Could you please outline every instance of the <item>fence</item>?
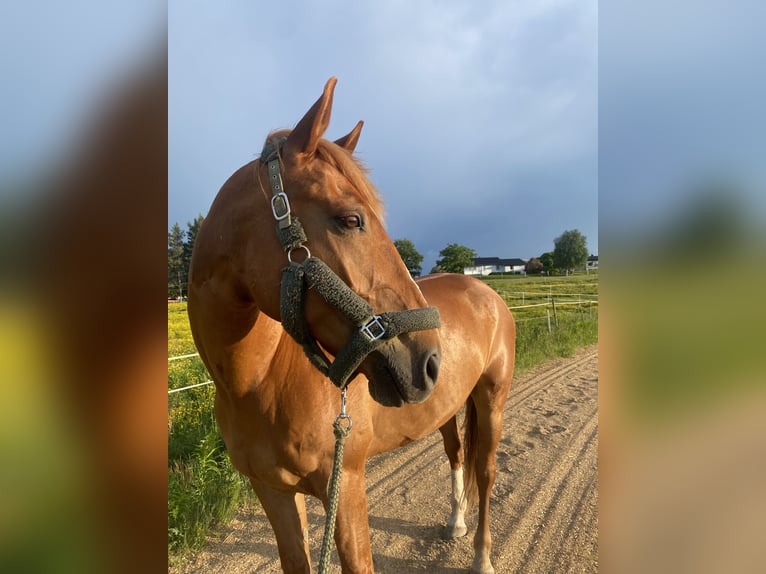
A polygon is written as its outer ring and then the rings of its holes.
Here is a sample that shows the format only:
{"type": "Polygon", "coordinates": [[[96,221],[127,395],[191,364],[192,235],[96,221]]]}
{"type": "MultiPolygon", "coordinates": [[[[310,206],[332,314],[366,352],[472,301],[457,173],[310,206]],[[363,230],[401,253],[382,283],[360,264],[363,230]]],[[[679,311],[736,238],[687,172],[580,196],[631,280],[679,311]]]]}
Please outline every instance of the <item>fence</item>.
{"type": "MultiPolygon", "coordinates": [[[[189,389],[208,385],[213,384],[213,380],[208,380],[203,382],[174,389],[170,389],[168,392],[169,395],[175,393],[189,389]]],[[[192,353],[190,354],[182,355],[168,358],[168,363],[175,361],[192,358],[195,357],[199,357],[199,353],[192,353]]]]}
{"type": "MultiPolygon", "coordinates": [[[[522,292],[518,295],[501,295],[506,301],[511,298],[521,298],[523,303],[529,298],[545,298],[546,302],[517,305],[508,305],[510,311],[546,307],[546,317],[515,317],[516,323],[528,321],[547,319],[548,331],[552,337],[552,324],[558,325],[558,316],[557,307],[568,306],[582,306],[587,305],[591,310],[593,306],[598,306],[597,294],[566,294],[565,297],[578,297],[578,300],[556,300],[553,292],[522,292]],[[553,324],[551,320],[551,311],[553,315],[553,324]],[[583,295],[590,299],[582,299],[583,295]]],[[[194,388],[213,384],[212,379],[203,382],[168,390],[168,395],[194,388]]],[[[168,358],[168,363],[176,361],[199,357],[199,353],[192,353],[168,358]]]]}
{"type": "MultiPolygon", "coordinates": [[[[538,308],[545,308],[549,336],[553,336],[551,317],[551,311],[553,314],[553,322],[558,328],[558,314],[557,307],[568,306],[588,306],[589,310],[598,305],[598,300],[594,299],[562,300],[558,300],[551,298],[550,300],[542,303],[508,306],[509,310],[520,310],[538,308]]],[[[515,317],[515,323],[530,321],[541,320],[543,317],[515,317]]]]}

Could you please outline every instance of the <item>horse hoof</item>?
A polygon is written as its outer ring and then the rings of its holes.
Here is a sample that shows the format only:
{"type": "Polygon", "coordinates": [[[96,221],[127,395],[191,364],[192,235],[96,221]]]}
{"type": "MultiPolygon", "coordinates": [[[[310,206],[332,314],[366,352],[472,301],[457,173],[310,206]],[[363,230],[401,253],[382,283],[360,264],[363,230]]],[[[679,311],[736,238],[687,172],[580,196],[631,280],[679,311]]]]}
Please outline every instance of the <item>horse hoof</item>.
{"type": "Polygon", "coordinates": [[[443,538],[449,540],[460,538],[467,534],[467,527],[463,526],[451,527],[449,526],[444,529],[443,538]]]}
{"type": "Polygon", "coordinates": [[[470,570],[470,574],[495,574],[495,571],[492,565],[488,559],[483,560],[476,558],[470,570]]]}

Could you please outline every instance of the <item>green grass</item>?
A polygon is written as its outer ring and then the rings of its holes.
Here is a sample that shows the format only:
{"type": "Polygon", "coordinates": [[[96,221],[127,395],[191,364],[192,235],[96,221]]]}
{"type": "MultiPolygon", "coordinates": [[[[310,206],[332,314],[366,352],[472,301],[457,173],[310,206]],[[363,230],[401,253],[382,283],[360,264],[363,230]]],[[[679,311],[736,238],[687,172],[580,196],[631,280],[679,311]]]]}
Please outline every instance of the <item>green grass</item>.
{"type": "Polygon", "coordinates": [[[187,551],[193,551],[201,548],[210,529],[217,524],[228,522],[239,503],[253,496],[249,494],[247,484],[239,473],[231,466],[219,433],[216,428],[207,432],[187,458],[173,460],[169,456],[168,479],[168,544],[170,561],[187,551]]]}
{"type": "MultiPolygon", "coordinates": [[[[255,497],[245,479],[232,467],[216,425],[213,412],[214,385],[207,385],[168,395],[168,547],[171,564],[189,553],[200,549],[210,531],[215,525],[228,522],[236,508],[242,505],[254,503],[255,497]]],[[[565,302],[598,300],[598,273],[565,277],[519,276],[492,276],[483,279],[498,292],[510,307],[545,304],[549,306],[512,308],[517,324],[517,373],[553,358],[571,356],[577,348],[595,343],[598,339],[598,304],[569,305],[565,302]],[[549,334],[547,310],[551,311],[551,330],[549,334]],[[556,301],[556,316],[552,312],[551,301],[556,301]]],[[[168,357],[196,353],[189,326],[185,303],[168,303],[168,357]]],[[[211,378],[198,356],[169,363],[169,388],[173,389],[207,381],[211,378]]]]}
{"type": "Polygon", "coordinates": [[[490,276],[482,279],[501,296],[511,309],[517,324],[516,367],[518,373],[553,358],[570,356],[579,348],[597,343],[598,339],[598,272],[565,276],[490,276]],[[550,332],[548,325],[550,315],[550,332]]]}
{"type": "MultiPolygon", "coordinates": [[[[216,424],[213,411],[215,390],[212,384],[168,394],[168,554],[172,564],[185,554],[200,549],[212,527],[228,522],[239,505],[254,501],[254,496],[247,482],[232,466],[216,424]]],[[[168,304],[168,357],[196,353],[189,326],[185,303],[168,304]]],[[[168,362],[168,389],[175,389],[211,380],[199,356],[168,362]]]]}
{"type": "Polygon", "coordinates": [[[168,303],[168,357],[178,356],[197,352],[192,336],[188,320],[187,309],[187,303],[168,303]]]}

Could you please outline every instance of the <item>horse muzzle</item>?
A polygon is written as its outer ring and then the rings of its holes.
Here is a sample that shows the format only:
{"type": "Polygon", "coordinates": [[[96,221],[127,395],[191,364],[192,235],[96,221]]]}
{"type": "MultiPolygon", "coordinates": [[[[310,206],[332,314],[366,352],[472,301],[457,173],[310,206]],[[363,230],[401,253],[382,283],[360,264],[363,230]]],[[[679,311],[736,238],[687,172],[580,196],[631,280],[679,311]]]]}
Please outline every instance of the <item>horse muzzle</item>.
{"type": "Polygon", "coordinates": [[[405,404],[418,404],[428,399],[434,388],[438,377],[441,361],[441,354],[439,348],[427,348],[421,351],[418,345],[408,345],[398,339],[373,351],[364,361],[359,370],[365,373],[369,380],[369,391],[373,399],[384,406],[401,406],[405,404]]]}

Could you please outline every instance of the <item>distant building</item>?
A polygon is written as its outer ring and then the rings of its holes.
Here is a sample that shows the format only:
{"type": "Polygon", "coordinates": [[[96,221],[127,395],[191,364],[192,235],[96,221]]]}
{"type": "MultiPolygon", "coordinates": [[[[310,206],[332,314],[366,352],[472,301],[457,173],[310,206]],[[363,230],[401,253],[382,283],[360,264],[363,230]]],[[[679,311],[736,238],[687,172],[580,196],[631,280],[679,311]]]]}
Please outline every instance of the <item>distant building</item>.
{"type": "Polygon", "coordinates": [[[587,260],[586,265],[586,270],[597,270],[598,268],[598,255],[590,255],[587,260]]]}
{"type": "Polygon", "coordinates": [[[473,259],[473,265],[464,268],[464,274],[476,276],[486,276],[495,273],[525,274],[525,268],[528,260],[518,258],[504,259],[496,257],[479,257],[473,259]]]}

